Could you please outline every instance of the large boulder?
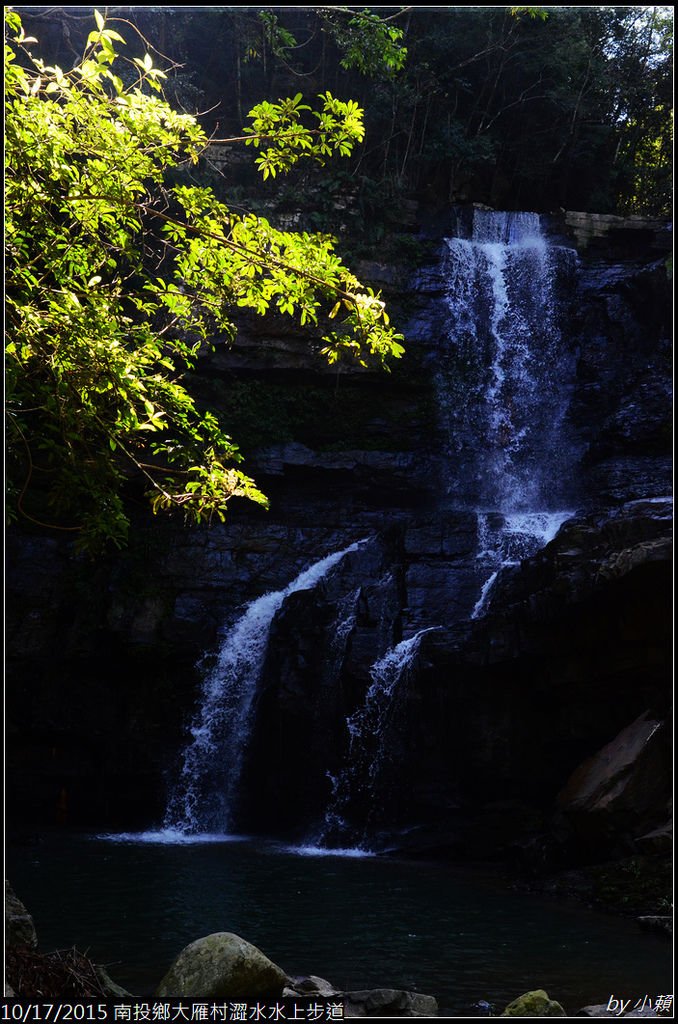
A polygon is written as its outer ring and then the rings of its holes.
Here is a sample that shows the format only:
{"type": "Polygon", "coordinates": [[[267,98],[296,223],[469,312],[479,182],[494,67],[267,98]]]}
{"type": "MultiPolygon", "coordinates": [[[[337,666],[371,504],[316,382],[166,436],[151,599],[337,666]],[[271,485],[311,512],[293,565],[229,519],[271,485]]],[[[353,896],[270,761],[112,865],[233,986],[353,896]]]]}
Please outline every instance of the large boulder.
{"type": "Polygon", "coordinates": [[[17,947],[28,947],[34,950],[37,946],[37,936],[33,920],[24,905],[17,897],[7,879],[5,885],[5,942],[6,948],[17,947]]]}
{"type": "Polygon", "coordinates": [[[559,1002],[551,999],[544,990],[532,990],[520,996],[509,1004],[501,1015],[502,1017],[513,1016],[548,1017],[563,1017],[567,1016],[566,1012],[559,1002]]]}
{"type": "Polygon", "coordinates": [[[159,985],[156,993],[158,997],[192,997],[196,998],[253,999],[281,996],[288,979],[284,971],[267,958],[258,948],[233,933],[220,932],[208,935],[193,942],[182,950],[159,985]]]}
{"type": "Polygon", "coordinates": [[[573,828],[576,836],[587,843],[610,839],[625,834],[638,834],[638,829],[648,825],[656,816],[666,812],[666,764],[667,754],[663,723],[647,712],[624,729],[609,743],[576,769],[558,796],[558,806],[573,828]]]}

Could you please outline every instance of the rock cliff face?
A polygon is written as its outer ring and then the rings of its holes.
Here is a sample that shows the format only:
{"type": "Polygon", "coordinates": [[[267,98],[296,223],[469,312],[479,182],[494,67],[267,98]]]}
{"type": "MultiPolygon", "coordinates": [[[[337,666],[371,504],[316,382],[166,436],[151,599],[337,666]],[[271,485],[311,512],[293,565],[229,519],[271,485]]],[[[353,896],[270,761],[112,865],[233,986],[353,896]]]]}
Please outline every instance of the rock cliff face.
{"type": "Polygon", "coordinates": [[[7,819],[129,826],[158,823],[201,680],[200,662],[253,598],[286,586],[305,566],[364,537],[370,541],[312,588],[289,595],[274,620],[257,699],[256,724],[243,774],[240,820],[243,828],[307,837],[321,827],[347,762],[349,720],[364,706],[377,660],[401,641],[423,634],[390,718],[379,768],[378,812],[361,797],[382,845],[484,857],[555,846],[563,859],[614,853],[665,822],[668,791],[667,728],[671,637],[669,591],[671,577],[669,291],[665,268],[655,249],[631,261],[615,252],[614,225],[605,245],[580,258],[563,297],[563,340],[575,371],[566,427],[579,456],[569,487],[572,516],[545,548],[499,571],[480,614],[472,618],[486,574],[478,559],[483,524],[474,510],[448,498],[470,464],[471,415],[455,420],[440,414],[440,371],[456,381],[450,398],[461,407],[474,381],[460,354],[446,350],[444,283],[438,262],[417,275],[418,288],[402,289],[407,274],[373,265],[373,280],[386,286],[406,328],[409,350],[404,364],[385,377],[359,371],[336,376],[318,363],[311,346],[292,332],[246,323],[233,349],[222,346],[201,365],[195,388],[233,417],[254,474],[271,499],[272,511],[237,509],[221,527],[191,531],[139,517],[129,552],[91,565],[59,540],[13,530],[8,537],[7,819]],[[588,805],[569,779],[587,759],[605,763],[607,751],[640,717],[657,724],[652,762],[658,780],[630,817],[612,809],[601,829],[582,826],[588,805]],[[459,430],[450,448],[450,422],[459,430]]]}

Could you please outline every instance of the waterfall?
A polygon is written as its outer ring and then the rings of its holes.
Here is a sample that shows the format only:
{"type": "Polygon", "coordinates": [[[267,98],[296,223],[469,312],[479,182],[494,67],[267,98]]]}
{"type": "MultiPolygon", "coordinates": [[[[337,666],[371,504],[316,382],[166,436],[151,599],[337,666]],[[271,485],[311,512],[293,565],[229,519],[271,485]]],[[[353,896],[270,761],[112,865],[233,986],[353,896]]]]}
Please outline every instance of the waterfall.
{"type": "Polygon", "coordinates": [[[476,557],[479,566],[486,578],[470,618],[477,619],[485,612],[493,586],[503,568],[519,565],[521,560],[530,556],[542,548],[555,537],[561,525],[571,516],[573,512],[563,510],[550,512],[515,513],[504,515],[478,512],[479,551],[476,557]]]}
{"type": "Polygon", "coordinates": [[[449,442],[447,496],[475,508],[478,515],[478,569],[483,582],[471,617],[478,618],[486,609],[492,587],[501,569],[533,554],[554,537],[561,524],[573,513],[562,506],[572,501],[571,485],[577,453],[568,435],[566,419],[574,372],[574,359],[564,343],[560,330],[561,284],[575,270],[575,251],[546,244],[537,213],[505,213],[474,209],[471,237],[446,239],[445,265],[449,319],[448,338],[455,355],[453,365],[437,379],[449,442]],[[460,385],[450,379],[462,370],[467,374],[460,385]]]}
{"type": "Polygon", "coordinates": [[[179,778],[170,796],[163,828],[190,834],[214,831],[227,832],[232,828],[242,770],[253,726],[255,698],[267,648],[271,622],[287,596],[297,591],[311,588],[348,554],[357,550],[364,541],[359,541],[318,561],[303,571],[282,590],[268,593],[251,602],[241,617],[226,634],[214,665],[204,678],[199,707],[190,730],[191,737],[183,752],[179,778]]]}
{"type": "MultiPolygon", "coordinates": [[[[443,265],[446,338],[439,355],[437,377],[442,433],[447,439],[444,507],[476,514],[477,549],[466,548],[452,576],[462,598],[452,600],[428,617],[427,626],[383,654],[372,666],[363,702],[346,720],[346,753],[342,766],[328,775],[333,791],[315,842],[326,848],[350,842],[365,850],[379,830],[391,828],[400,815],[389,787],[397,777],[398,759],[408,753],[404,704],[424,633],[451,624],[454,618],[478,618],[485,613],[502,570],[518,564],[547,544],[570,515],[573,496],[570,487],[578,454],[568,435],[567,414],[574,373],[574,357],[565,344],[560,329],[564,283],[575,269],[575,251],[546,243],[537,213],[499,213],[475,209],[470,237],[446,239],[443,265]]],[[[212,669],[205,674],[200,701],[181,760],[180,775],[166,809],[165,827],[187,836],[232,831],[245,761],[253,730],[258,691],[273,618],[289,594],[316,584],[345,556],[359,547],[360,541],[313,564],[283,589],[254,600],[225,636],[212,669]]],[[[369,605],[369,587],[360,586],[336,602],[334,637],[328,641],[316,682],[327,689],[340,681],[349,639],[366,627],[359,624],[360,601],[369,605]]],[[[371,641],[379,654],[392,643],[394,625],[403,611],[383,608],[371,641]]],[[[378,582],[381,587],[395,584],[388,573],[378,582]]]]}
{"type": "Polygon", "coordinates": [[[373,665],[370,671],[371,682],[361,706],[346,719],[348,746],[344,765],[337,776],[329,776],[332,792],[323,822],[315,840],[320,847],[350,839],[353,843],[358,835],[358,848],[366,850],[373,818],[378,808],[383,771],[389,759],[389,745],[403,685],[416,661],[423,635],[431,631],[430,627],[401,642],[389,651],[373,665]],[[349,815],[357,810],[361,825],[354,828],[349,821],[349,815]]]}
{"type": "MultiPolygon", "coordinates": [[[[577,264],[575,251],[546,244],[537,213],[502,213],[475,209],[469,238],[447,238],[443,260],[447,336],[437,366],[437,390],[443,433],[448,439],[443,506],[476,513],[478,546],[467,562],[467,577],[478,587],[459,606],[462,617],[478,618],[485,613],[501,569],[519,564],[548,543],[572,512],[570,486],[578,453],[568,435],[567,414],[576,366],[561,334],[562,293],[577,264]]],[[[415,669],[422,635],[429,630],[421,630],[386,653],[373,666],[363,704],[346,720],[347,750],[343,767],[329,778],[333,792],[315,842],[322,847],[355,844],[365,850],[381,828],[389,828],[389,786],[396,777],[397,758],[402,755],[398,731],[408,727],[401,712],[408,677],[415,669]]],[[[445,626],[454,614],[451,603],[445,626]]]]}

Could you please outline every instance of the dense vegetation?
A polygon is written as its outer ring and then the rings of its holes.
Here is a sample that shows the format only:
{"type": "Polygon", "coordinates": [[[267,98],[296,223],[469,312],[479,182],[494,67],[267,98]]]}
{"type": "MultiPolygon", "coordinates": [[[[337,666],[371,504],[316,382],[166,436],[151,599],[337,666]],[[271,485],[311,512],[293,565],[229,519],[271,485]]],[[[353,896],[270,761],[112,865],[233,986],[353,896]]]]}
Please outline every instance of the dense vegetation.
{"type": "MultiPolygon", "coordinates": [[[[128,524],[124,495],[144,487],[156,508],[180,509],[197,521],[221,514],[233,495],[264,501],[253,482],[236,468],[238,449],[215,416],[200,409],[180,378],[216,330],[231,331],[238,305],[264,315],[270,307],[319,328],[327,358],[354,357],[379,364],[402,351],[380,301],[345,268],[326,232],[343,229],[342,252],[383,241],[401,229],[402,200],[413,197],[434,209],[464,200],[511,208],[572,209],[664,216],[671,208],[672,13],[667,7],[379,8],[379,14],[352,8],[238,8],[110,7],[106,24],[88,8],[19,8],[27,35],[39,38],[42,59],[32,59],[27,41],[10,45],[7,109],[8,376],[11,507],[30,518],[73,530],[89,544],[108,539],[123,543],[128,524]],[[263,199],[302,214],[303,234],[280,230],[261,216],[244,214],[238,204],[261,214],[263,199]]],[[[11,14],[11,38],[22,38],[18,15],[11,14]]]]}
{"type": "MultiPolygon", "coordinates": [[[[116,51],[125,41],[98,13],[80,60],[68,71],[34,56],[18,15],[10,11],[6,61],[7,369],[9,462],[16,489],[14,506],[25,518],[44,523],[25,503],[39,475],[54,513],[75,516],[75,524],[51,523],[78,532],[86,546],[125,540],[129,520],[122,494],[128,481],[142,481],[155,511],[179,509],[196,523],[220,516],[233,496],[266,502],[252,481],[235,467],[239,451],[212,412],[200,410],[180,379],[215,333],[232,331],[233,308],[247,307],[262,315],[272,308],[323,329],[324,354],[331,364],[345,357],[379,365],[403,352],[380,299],[342,264],[328,235],[279,231],[264,218],[232,211],[209,189],[169,175],[197,162],[208,141],[193,115],[178,113],[158,95],[165,75],[148,54],[121,63],[116,51]]],[[[362,112],[354,101],[338,101],[327,91],[314,111],[297,96],[277,103],[262,102],[251,110],[244,138],[259,152],[255,162],[266,179],[304,160],[322,162],[334,154],[346,156],[363,136],[362,112]]]]}
{"type": "MultiPolygon", "coordinates": [[[[112,15],[130,18],[159,50],[182,64],[167,83],[168,93],[187,109],[209,111],[205,123],[220,136],[238,133],[252,104],[302,90],[306,96],[330,89],[335,95],[354,97],[365,110],[366,135],[351,161],[322,179],[358,192],[366,210],[377,214],[385,192],[409,191],[436,201],[477,200],[499,207],[579,210],[667,215],[671,208],[672,102],[672,9],[668,7],[600,7],[531,8],[487,7],[379,8],[379,18],[351,8],[108,8],[112,15]]],[[[84,9],[32,8],[30,25],[47,31],[58,61],[78,50],[84,9]]]]}

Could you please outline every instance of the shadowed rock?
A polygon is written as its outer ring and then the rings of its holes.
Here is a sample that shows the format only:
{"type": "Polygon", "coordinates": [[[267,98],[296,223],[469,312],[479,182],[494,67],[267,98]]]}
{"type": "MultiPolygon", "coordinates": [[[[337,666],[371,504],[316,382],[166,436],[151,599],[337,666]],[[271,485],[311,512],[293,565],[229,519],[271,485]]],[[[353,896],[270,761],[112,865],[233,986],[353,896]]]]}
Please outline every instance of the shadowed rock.
{"type": "Polygon", "coordinates": [[[9,882],[5,879],[5,943],[7,948],[18,946],[26,946],[32,949],[37,948],[37,936],[32,917],[14,892],[9,882]]]}
{"type": "Polygon", "coordinates": [[[438,1005],[434,997],[405,991],[385,989],[375,989],[374,990],[347,992],[341,996],[344,1003],[344,1016],[348,1018],[361,1017],[437,1017],[438,1005]]]}
{"type": "Polygon", "coordinates": [[[643,822],[652,810],[661,807],[666,798],[665,787],[663,724],[646,712],[618,734],[612,741],[576,769],[559,795],[557,803],[578,834],[585,838],[593,838],[624,828],[632,830],[643,822]]]}

